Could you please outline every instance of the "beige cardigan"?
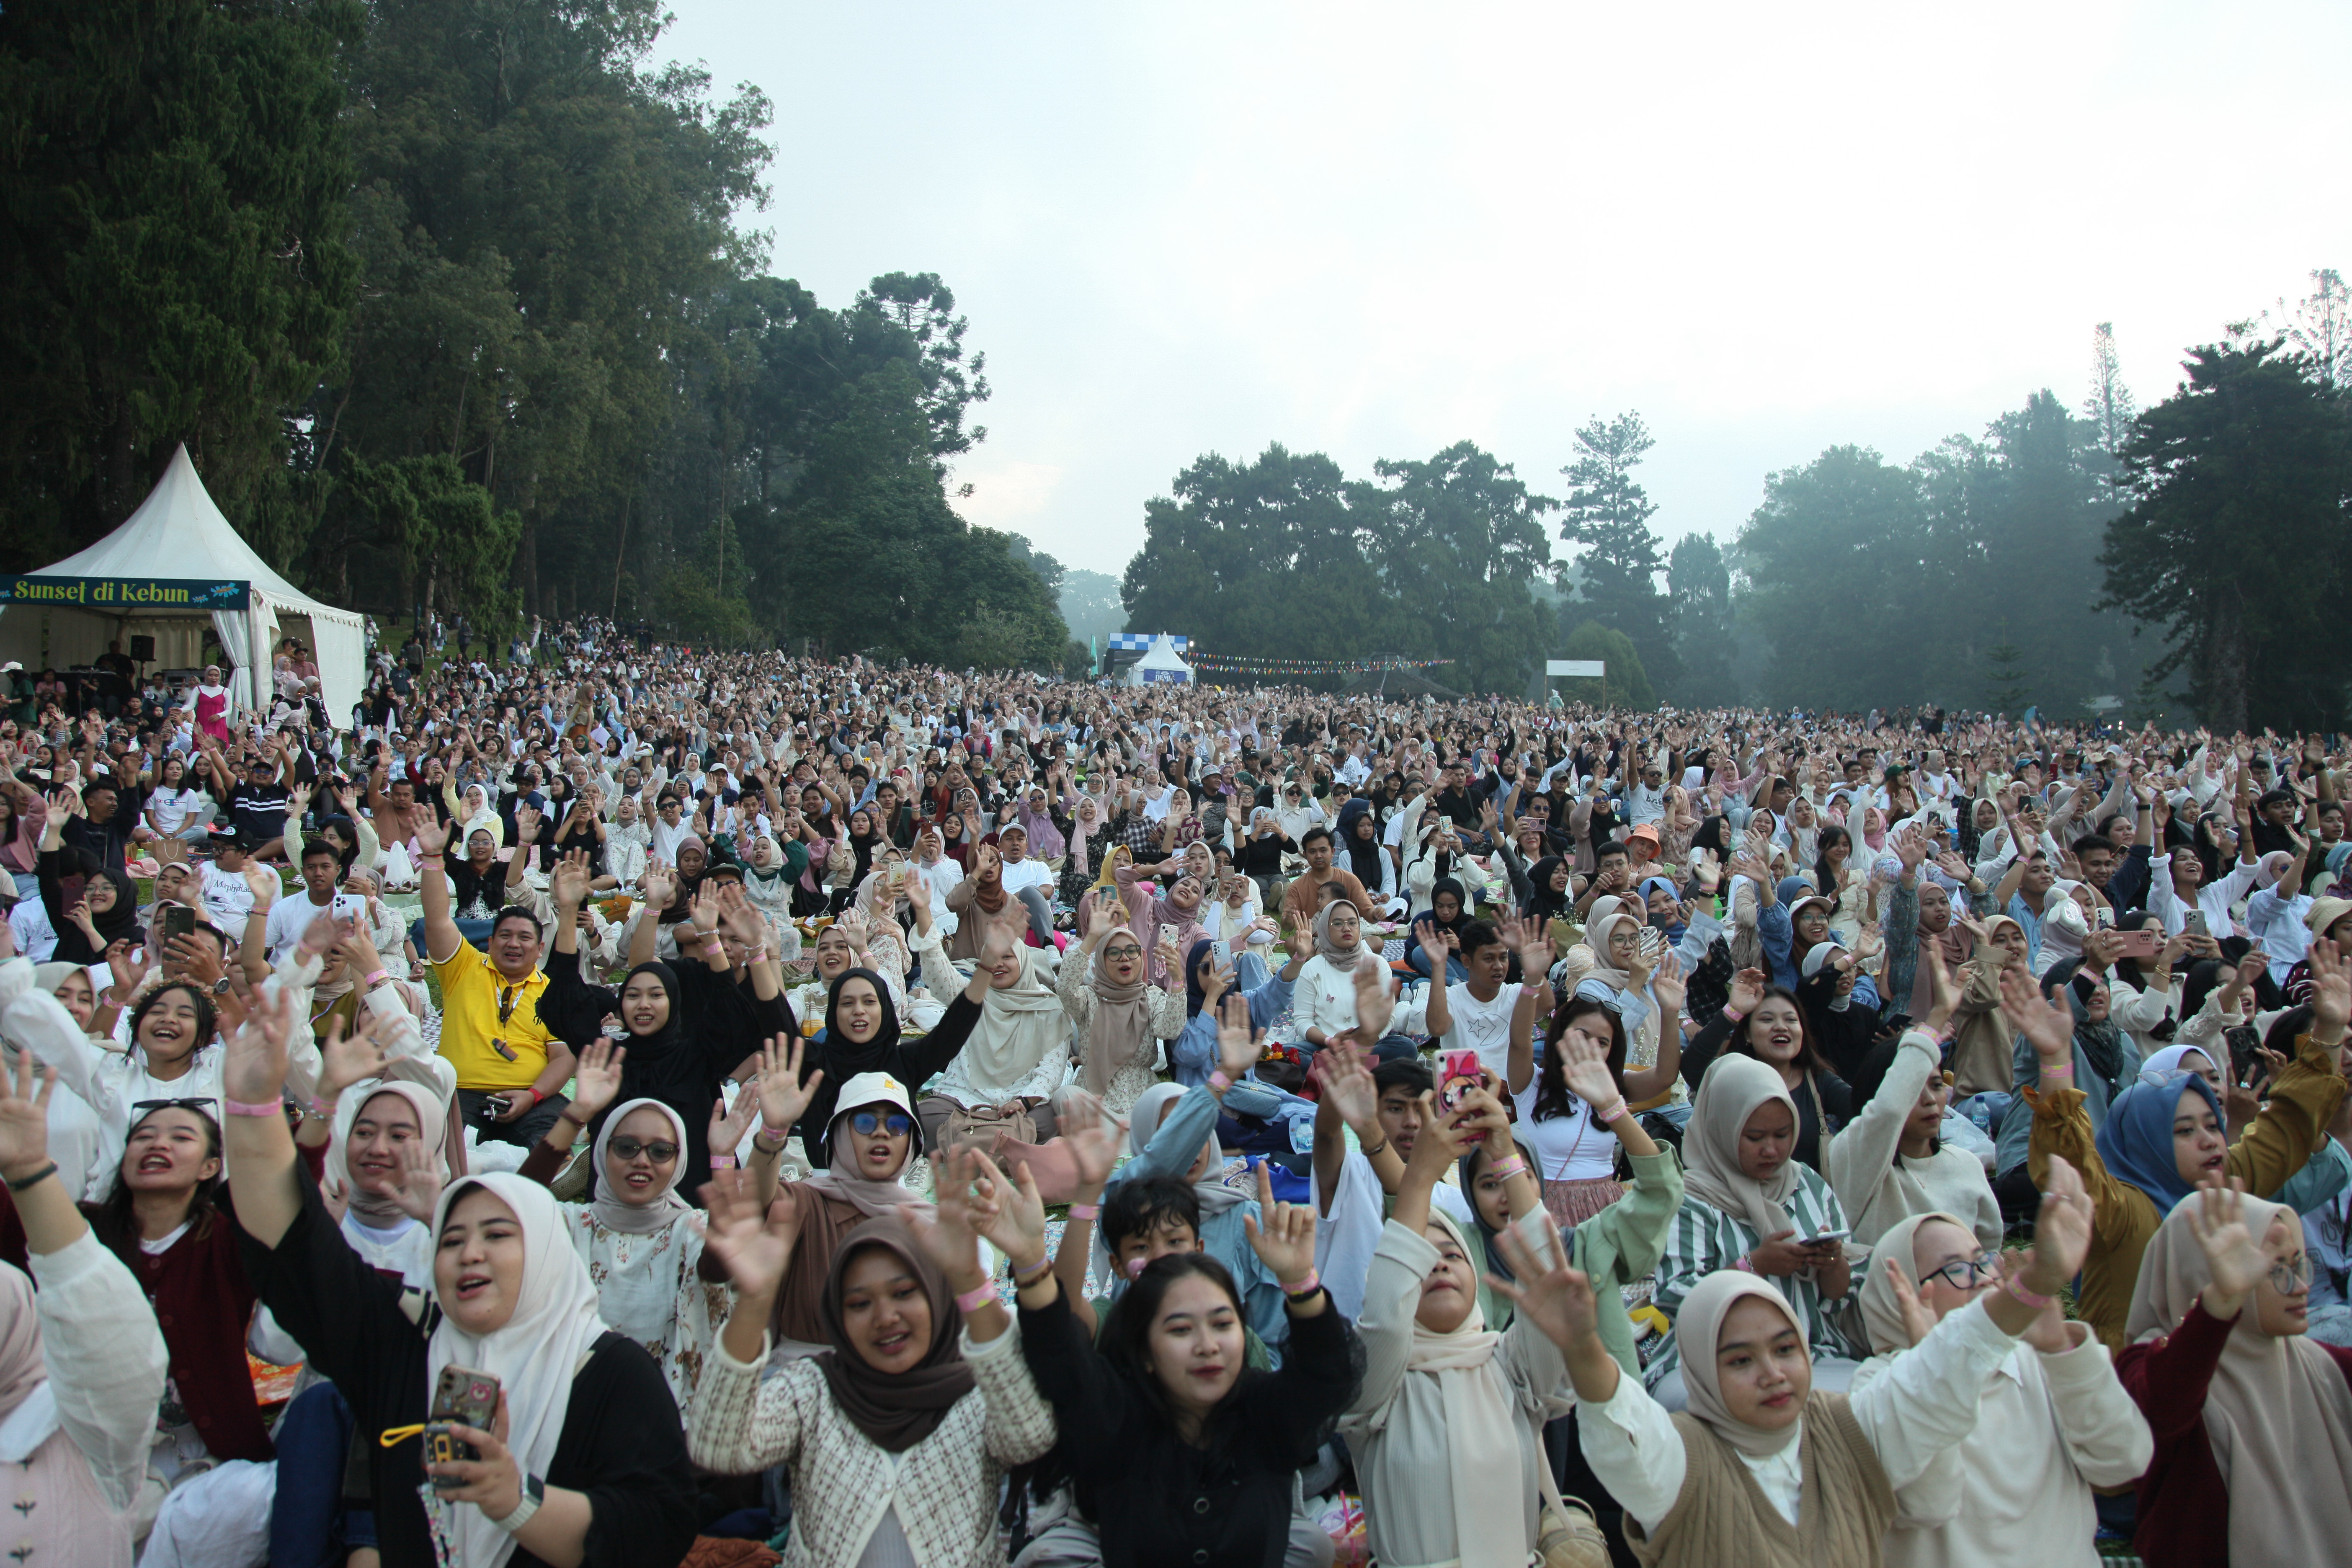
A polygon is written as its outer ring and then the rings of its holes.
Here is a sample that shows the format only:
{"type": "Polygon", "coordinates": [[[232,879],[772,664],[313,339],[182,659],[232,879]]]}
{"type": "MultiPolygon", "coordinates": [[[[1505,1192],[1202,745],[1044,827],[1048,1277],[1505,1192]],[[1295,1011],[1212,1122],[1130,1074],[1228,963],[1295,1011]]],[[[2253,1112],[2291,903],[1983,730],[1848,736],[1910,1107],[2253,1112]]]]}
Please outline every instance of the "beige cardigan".
{"type": "Polygon", "coordinates": [[[1006,1468],[1042,1457],[1056,1439],[1055,1417],[1038,1394],[1021,1353],[1017,1324],[994,1340],[976,1346],[965,1331],[961,1347],[978,1381],[927,1437],[898,1455],[881,1449],[841,1412],[814,1358],[794,1359],[763,1380],[761,1365],[738,1362],[720,1340],[711,1346],[688,1415],[688,1449],[696,1463],[720,1473],[750,1475],[780,1462],[789,1466],[794,1525],[783,1560],[788,1568],[826,1568],[855,1563],[891,1507],[917,1560],[929,1568],[1003,1568],[1005,1561],[996,1526],[996,1506],[1006,1468]]]}

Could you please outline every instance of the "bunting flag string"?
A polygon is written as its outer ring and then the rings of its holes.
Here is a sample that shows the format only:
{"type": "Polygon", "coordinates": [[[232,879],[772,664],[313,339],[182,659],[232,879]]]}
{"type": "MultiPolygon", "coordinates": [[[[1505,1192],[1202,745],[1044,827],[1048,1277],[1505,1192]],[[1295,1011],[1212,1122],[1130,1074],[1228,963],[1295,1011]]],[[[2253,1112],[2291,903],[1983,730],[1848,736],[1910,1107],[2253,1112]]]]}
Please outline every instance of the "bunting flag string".
{"type": "Polygon", "coordinates": [[[1411,659],[1399,658],[1380,658],[1333,660],[1260,658],[1204,653],[1190,649],[1183,656],[1188,663],[1202,673],[1228,673],[1303,675],[1352,674],[1383,670],[1433,668],[1455,662],[1450,658],[1411,659]]]}

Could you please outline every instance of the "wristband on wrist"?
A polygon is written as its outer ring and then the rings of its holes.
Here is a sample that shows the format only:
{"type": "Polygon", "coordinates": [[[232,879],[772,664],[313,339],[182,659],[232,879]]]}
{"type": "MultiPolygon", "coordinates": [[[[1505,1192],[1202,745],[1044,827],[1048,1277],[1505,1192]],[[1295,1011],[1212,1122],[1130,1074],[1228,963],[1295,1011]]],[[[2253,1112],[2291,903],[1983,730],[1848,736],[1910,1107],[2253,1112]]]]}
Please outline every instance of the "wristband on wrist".
{"type": "Polygon", "coordinates": [[[24,1177],[6,1179],[5,1184],[11,1193],[20,1193],[56,1174],[59,1168],[54,1161],[49,1161],[41,1167],[24,1177]]]}
{"type": "Polygon", "coordinates": [[[2061,1064],[2045,1064],[2041,1068],[2042,1074],[2046,1077],[2072,1077],[2074,1069],[2071,1062],[2061,1064]]]}
{"type": "Polygon", "coordinates": [[[1222,1070],[1213,1070],[1207,1080],[1213,1090],[1221,1091],[1230,1088],[1233,1080],[1222,1070]]]}
{"type": "Polygon", "coordinates": [[[1311,1300],[1323,1289],[1318,1272],[1312,1268],[1297,1285],[1282,1285],[1283,1293],[1289,1301],[1303,1303],[1311,1300]]]}
{"type": "Polygon", "coordinates": [[[2017,1301],[2037,1310],[2044,1310],[2055,1304],[2056,1297],[2037,1294],[2022,1288],[2015,1276],[2003,1280],[2002,1289],[2017,1301]]]}
{"type": "Polygon", "coordinates": [[[1743,1020],[1745,1014],[1727,1006],[1722,1010],[1721,1016],[1731,1023],[1736,1024],[1743,1020]]]}
{"type": "Polygon", "coordinates": [[[772,1129],[763,1124],[754,1134],[753,1142],[756,1150],[766,1152],[780,1152],[791,1135],[790,1129],[772,1129]]]}
{"type": "Polygon", "coordinates": [[[385,968],[380,967],[372,972],[363,978],[362,984],[362,990],[371,990],[385,982],[388,978],[388,972],[385,968]]]}
{"type": "Polygon", "coordinates": [[[1507,1180],[1528,1173],[1528,1167],[1523,1158],[1516,1156],[1509,1161],[1492,1166],[1486,1173],[1499,1179],[1507,1180]]]}
{"type": "Polygon", "coordinates": [[[1389,1140],[1384,1136],[1378,1144],[1368,1147],[1360,1147],[1359,1152],[1368,1158],[1377,1154],[1386,1149],[1389,1144],[1389,1140]]]}
{"type": "Polygon", "coordinates": [[[492,1520],[493,1526],[510,1534],[524,1527],[540,1508],[543,1500],[544,1482],[538,1478],[527,1476],[516,1510],[502,1518],[492,1520]]]}
{"type": "Polygon", "coordinates": [[[1037,1263],[1025,1269],[1015,1269],[1013,1276],[1014,1286],[1019,1289],[1030,1289],[1040,1283],[1052,1272],[1053,1261],[1049,1256],[1040,1259],[1037,1263]]]}
{"type": "Polygon", "coordinates": [[[731,1153],[714,1153],[709,1158],[709,1163],[713,1171],[736,1168],[737,1163],[736,1156],[731,1153]]]}
{"type": "Polygon", "coordinates": [[[1754,1275],[1757,1271],[1751,1258],[1746,1255],[1742,1255],[1734,1260],[1733,1268],[1754,1275]]]}
{"type": "Polygon", "coordinates": [[[222,1103],[227,1114],[250,1117],[283,1116],[283,1100],[265,1102],[241,1102],[224,1096],[222,1103]]]}
{"type": "Polygon", "coordinates": [[[1066,1212],[1068,1219],[1078,1221],[1094,1221],[1099,1218],[1100,1205],[1088,1203],[1074,1203],[1068,1205],[1066,1212]]]}
{"type": "Polygon", "coordinates": [[[1621,1097],[1607,1106],[1593,1108],[1593,1116],[1596,1125],[1603,1125],[1612,1122],[1627,1114],[1628,1107],[1627,1101],[1621,1097]]]}
{"type": "Polygon", "coordinates": [[[954,1302],[960,1312],[969,1313],[976,1310],[994,1299],[994,1285],[991,1282],[983,1281],[983,1283],[954,1298],[954,1302]]]}

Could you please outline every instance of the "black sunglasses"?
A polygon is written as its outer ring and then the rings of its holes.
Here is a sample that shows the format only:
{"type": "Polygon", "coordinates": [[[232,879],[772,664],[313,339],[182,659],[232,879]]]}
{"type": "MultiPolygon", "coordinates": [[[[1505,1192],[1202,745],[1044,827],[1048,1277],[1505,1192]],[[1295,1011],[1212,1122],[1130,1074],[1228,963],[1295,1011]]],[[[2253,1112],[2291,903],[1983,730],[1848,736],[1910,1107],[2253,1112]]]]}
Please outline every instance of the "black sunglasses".
{"type": "Polygon", "coordinates": [[[610,1152],[625,1163],[635,1159],[641,1153],[646,1155],[655,1164],[667,1164],[675,1160],[679,1152],[679,1145],[669,1141],[646,1142],[631,1137],[615,1135],[607,1142],[610,1152]]]}

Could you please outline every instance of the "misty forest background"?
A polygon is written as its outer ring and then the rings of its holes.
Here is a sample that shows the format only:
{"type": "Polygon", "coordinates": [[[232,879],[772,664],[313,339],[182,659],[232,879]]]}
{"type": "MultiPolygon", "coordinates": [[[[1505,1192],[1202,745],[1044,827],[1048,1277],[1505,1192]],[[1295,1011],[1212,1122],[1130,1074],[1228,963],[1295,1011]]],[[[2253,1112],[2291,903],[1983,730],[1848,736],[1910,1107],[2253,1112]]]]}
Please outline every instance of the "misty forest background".
{"type": "Polygon", "coordinates": [[[2084,389],[2021,391],[2019,405],[1905,461],[1848,445],[1769,477],[1753,514],[1664,541],[1640,479],[1653,437],[1636,412],[1597,417],[1517,468],[1467,441],[1351,477],[1328,457],[1273,445],[1244,461],[1205,453],[1143,507],[1147,541],[1121,576],[1066,569],[1019,536],[965,524],[954,463],[985,437],[986,362],[940,276],[896,271],[830,303],[776,274],[768,231],[771,104],[751,86],[720,97],[702,68],[654,63],[660,0],[9,0],[0,23],[0,571],[37,568],[119,525],[184,440],[225,512],[287,576],[335,602],[401,617],[426,605],[497,633],[523,617],[604,614],[688,641],[1083,672],[1087,640],[1121,629],[1182,631],[1218,654],[1271,658],[1449,658],[1434,677],[1460,690],[1528,693],[1545,658],[1605,658],[1612,702],[1850,709],[1913,705],[2247,727],[2352,728],[2335,631],[2352,552],[2352,301],[2336,273],[2185,350],[2181,384],[2144,410],[2120,381],[2109,329],[2090,335],[2084,389]]]}

